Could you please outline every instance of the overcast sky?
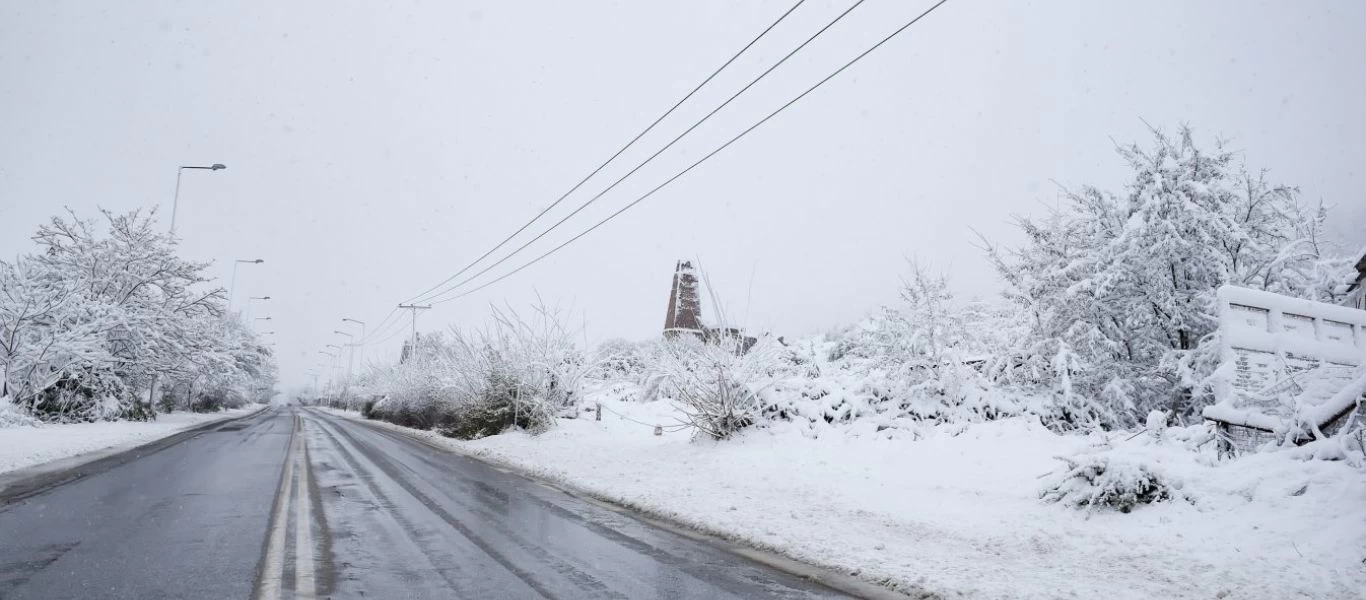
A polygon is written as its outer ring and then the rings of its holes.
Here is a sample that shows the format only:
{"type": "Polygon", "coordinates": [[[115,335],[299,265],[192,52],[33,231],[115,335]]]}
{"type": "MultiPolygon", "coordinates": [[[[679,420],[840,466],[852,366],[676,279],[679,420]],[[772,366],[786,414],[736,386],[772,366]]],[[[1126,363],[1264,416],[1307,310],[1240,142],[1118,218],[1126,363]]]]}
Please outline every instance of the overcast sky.
{"type": "MultiPolygon", "coordinates": [[[[43,1],[0,1],[0,257],[29,251],[32,230],[66,204],[81,214],[155,206],[168,218],[177,165],[222,162],[229,170],[185,172],[177,227],[190,257],[214,260],[226,287],[234,258],[266,260],[240,270],[235,297],[273,296],[251,310],[272,319],[286,384],[302,383],[345,316],[377,324],[396,305],[457,271],[555,199],[788,8],[793,0],[276,2],[43,1]]],[[[962,296],[992,297],[1001,284],[976,247],[971,228],[1004,244],[1016,241],[1009,219],[1058,202],[1057,184],[1120,188],[1127,176],[1114,142],[1148,141],[1145,122],[1170,130],[1189,122],[1206,141],[1220,135],[1277,181],[1300,186],[1305,199],[1335,204],[1333,233],[1355,249],[1366,242],[1366,1],[952,1],[805,100],[630,212],[544,261],[494,286],[421,315],[422,330],[483,323],[493,302],[525,308],[539,296],[572,311],[591,344],[609,337],[648,338],[661,329],[674,261],[699,259],[732,317],[756,329],[791,335],[818,332],[853,320],[880,304],[893,302],[909,256],[950,274],[962,296]]],[[[808,86],[930,4],[922,1],[871,0],[671,151],[533,248],[547,250],[644,192],[808,86]]],[[[588,199],[850,5],[849,1],[811,0],[635,150],[561,207],[588,199]]],[[[367,360],[395,360],[400,336],[366,348],[367,360]]]]}

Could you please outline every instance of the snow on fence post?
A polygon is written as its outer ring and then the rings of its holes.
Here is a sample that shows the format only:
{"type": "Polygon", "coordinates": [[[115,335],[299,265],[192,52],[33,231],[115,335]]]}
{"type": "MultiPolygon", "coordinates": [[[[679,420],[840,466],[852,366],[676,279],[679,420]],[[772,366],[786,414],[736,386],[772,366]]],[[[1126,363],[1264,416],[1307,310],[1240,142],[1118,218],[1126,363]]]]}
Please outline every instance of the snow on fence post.
{"type": "Polygon", "coordinates": [[[1302,384],[1311,381],[1321,390],[1337,390],[1347,386],[1360,376],[1359,369],[1366,364],[1366,311],[1234,286],[1222,286],[1217,295],[1221,365],[1215,374],[1214,389],[1216,403],[1203,411],[1203,416],[1219,423],[1223,439],[1230,440],[1230,449],[1247,450],[1278,438],[1299,420],[1316,429],[1350,412],[1351,406],[1342,404],[1333,392],[1307,391],[1302,384]],[[1283,401],[1287,397],[1296,398],[1297,406],[1283,401]]]}
{"type": "Polygon", "coordinates": [[[597,402],[595,410],[595,421],[601,421],[602,415],[602,406],[601,402],[597,402]]]}

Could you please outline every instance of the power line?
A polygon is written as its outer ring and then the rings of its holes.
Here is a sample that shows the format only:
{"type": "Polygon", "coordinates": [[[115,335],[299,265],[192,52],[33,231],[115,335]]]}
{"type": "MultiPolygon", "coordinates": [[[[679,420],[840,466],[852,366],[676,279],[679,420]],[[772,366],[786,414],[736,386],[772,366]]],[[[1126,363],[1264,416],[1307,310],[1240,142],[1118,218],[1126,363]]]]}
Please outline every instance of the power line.
{"type": "Polygon", "coordinates": [[[800,94],[726,142],[662,183],[584,231],[508,273],[468,291],[449,298],[431,301],[436,304],[452,301],[474,293],[503,280],[525,269],[574,242],[647,199],[660,190],[681,177],[773,118],[900,34],[949,0],[940,0],[927,9],[876,43],[800,94]]]}
{"type": "Polygon", "coordinates": [[[370,344],[379,345],[385,343],[407,333],[400,327],[395,327],[383,338],[374,341],[370,344]]]}
{"type": "Polygon", "coordinates": [[[862,4],[866,0],[859,0],[852,5],[759,75],[656,152],[570,213],[533,238],[495,262],[476,273],[426,299],[430,302],[442,302],[438,299],[461,287],[505,262],[548,234],[589,206],[651,162],[759,82],[862,4]]]}
{"type": "Polygon", "coordinates": [[[396,315],[398,311],[398,308],[393,308],[385,317],[380,320],[378,325],[373,328],[367,335],[363,337],[361,343],[369,343],[371,339],[378,337],[383,329],[389,324],[390,319],[396,315]]]}
{"type": "Polygon", "coordinates": [[[397,328],[401,330],[401,316],[398,308],[392,308],[385,318],[380,321],[380,325],[374,328],[374,330],[368,333],[365,339],[367,344],[372,340],[376,340],[386,335],[397,328]]]}
{"type": "Polygon", "coordinates": [[[451,276],[406,301],[413,302],[423,300],[429,294],[460,276],[501,248],[553,209],[614,161],[717,76],[803,4],[807,0],[798,0],[795,4],[710,74],[690,91],[612,155],[552,203],[492,248],[451,276]]]}
{"type": "MultiPolygon", "coordinates": [[[[557,206],[624,153],[706,85],[783,21],[807,0],[799,0],[685,95],[601,164],[567,191],[554,202],[492,248],[449,277],[408,300],[409,303],[415,302],[460,276],[501,248],[557,206]]],[[[397,315],[397,309],[392,309],[367,338],[365,342],[385,336],[378,344],[393,338],[386,335],[386,327],[397,327],[402,322],[398,319],[388,321],[397,315]]]]}

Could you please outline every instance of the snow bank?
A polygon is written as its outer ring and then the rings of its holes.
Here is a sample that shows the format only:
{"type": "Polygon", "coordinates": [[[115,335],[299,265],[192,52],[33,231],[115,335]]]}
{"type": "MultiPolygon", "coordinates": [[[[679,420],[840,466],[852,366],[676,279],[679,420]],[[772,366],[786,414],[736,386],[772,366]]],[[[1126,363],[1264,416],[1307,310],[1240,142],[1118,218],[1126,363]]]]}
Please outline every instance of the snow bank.
{"type": "Polygon", "coordinates": [[[1185,449],[1182,440],[1159,445],[1110,433],[1116,451],[1185,482],[1182,494],[1191,500],[1138,506],[1132,513],[1075,510],[1039,501],[1041,478],[1061,467],[1055,457],[1090,452],[1103,438],[1054,434],[1032,419],[1018,418],[965,426],[943,425],[888,439],[881,433],[831,429],[816,438],[805,428],[781,425],[748,432],[726,442],[692,441],[686,431],[653,436],[653,424],[672,425],[679,415],[665,403],[609,402],[599,423],[589,413],[535,437],[516,432],[465,443],[428,434],[435,441],[640,510],[899,589],[968,598],[1358,598],[1366,585],[1366,474],[1342,462],[1299,461],[1287,453],[1260,454],[1220,464],[1185,449]]]}
{"type": "Polygon", "coordinates": [[[162,438],[203,423],[240,416],[259,408],[251,407],[214,413],[170,413],[159,415],[156,421],[145,422],[123,421],[74,424],[45,424],[37,426],[0,428],[0,473],[12,471],[96,451],[117,448],[129,448],[162,438]]]}

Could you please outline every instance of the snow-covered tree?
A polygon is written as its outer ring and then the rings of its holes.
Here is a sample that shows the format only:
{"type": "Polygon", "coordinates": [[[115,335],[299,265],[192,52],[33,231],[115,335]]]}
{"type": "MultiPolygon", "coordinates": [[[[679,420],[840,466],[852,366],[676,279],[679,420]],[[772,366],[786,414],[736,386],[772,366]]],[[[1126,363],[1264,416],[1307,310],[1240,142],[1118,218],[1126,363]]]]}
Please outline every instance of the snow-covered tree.
{"type": "Polygon", "coordinates": [[[12,263],[0,261],[0,362],[3,366],[0,397],[8,397],[22,403],[26,409],[33,410],[45,391],[52,389],[82,367],[111,364],[114,360],[102,335],[113,323],[106,311],[83,302],[75,287],[76,280],[60,276],[46,264],[22,255],[12,263]]]}
{"type": "Polygon", "coordinates": [[[177,239],[158,230],[152,217],[137,211],[121,215],[102,211],[102,220],[84,220],[73,216],[53,218],[33,236],[40,251],[0,264],[0,363],[4,368],[4,389],[25,411],[52,420],[85,420],[107,418],[149,418],[154,416],[152,397],[159,382],[164,392],[178,383],[211,373],[230,378],[236,390],[251,381],[258,385],[273,378],[273,363],[248,331],[233,319],[224,319],[222,287],[211,286],[204,272],[209,264],[185,260],[177,255],[177,239]]]}
{"type": "Polygon", "coordinates": [[[1249,173],[1220,142],[1209,152],[1198,148],[1188,127],[1173,138],[1155,131],[1153,147],[1123,146],[1118,151],[1134,171],[1134,178],[1119,195],[1088,186],[1065,194],[1069,204],[1037,220],[1021,218],[1018,222],[1027,239],[1023,247],[989,251],[1009,287],[1008,294],[1030,329],[1013,351],[1002,378],[1013,383],[1045,385],[1055,389],[1078,420],[1127,425],[1156,408],[1178,416],[1191,416],[1208,400],[1205,379],[1213,368],[1214,292],[1222,284],[1233,284],[1315,299],[1329,299],[1337,283],[1330,273],[1346,264],[1322,242],[1323,209],[1311,210],[1299,201],[1296,189],[1267,181],[1265,173],[1249,173]]]}

